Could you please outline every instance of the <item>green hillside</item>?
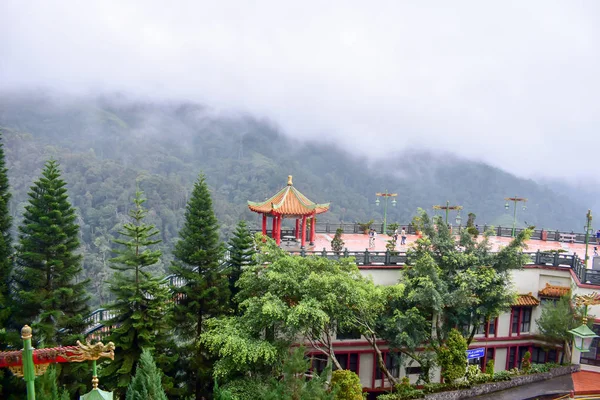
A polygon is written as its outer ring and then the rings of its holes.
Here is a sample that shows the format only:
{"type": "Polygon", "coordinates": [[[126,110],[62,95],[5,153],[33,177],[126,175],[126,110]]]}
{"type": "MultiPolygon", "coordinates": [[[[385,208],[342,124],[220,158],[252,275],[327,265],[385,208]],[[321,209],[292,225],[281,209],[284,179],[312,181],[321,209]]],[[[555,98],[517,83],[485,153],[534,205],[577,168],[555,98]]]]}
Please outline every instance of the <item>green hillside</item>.
{"type": "Polygon", "coordinates": [[[529,199],[527,211],[518,211],[520,223],[569,230],[582,226],[587,207],[530,180],[521,179],[491,166],[446,155],[418,152],[385,155],[385,159],[371,166],[364,157],[346,152],[329,144],[304,142],[289,138],[272,123],[246,115],[222,114],[196,104],[177,102],[166,103],[132,100],[117,95],[97,98],[61,97],[53,94],[3,93],[0,97],[0,122],[13,193],[11,213],[19,221],[29,186],[38,175],[45,160],[52,157],[60,162],[73,204],[78,209],[85,255],[85,272],[93,278],[96,303],[106,300],[101,281],[109,274],[106,264],[110,254],[110,239],[126,215],[137,182],[148,198],[147,206],[152,210],[150,219],[161,231],[165,257],[157,269],[164,270],[170,261],[170,248],[182,223],[183,211],[197,174],[203,170],[213,191],[215,211],[221,224],[224,239],[230,234],[239,219],[245,219],[257,227],[259,217],[247,211],[246,200],[263,200],[286,184],[288,175],[294,175],[294,186],[315,202],[331,202],[331,211],[321,217],[320,221],[349,222],[382,219],[382,207],[375,207],[375,193],[386,189],[399,194],[397,208],[388,207],[388,221],[408,222],[418,207],[427,208],[447,201],[464,206],[463,221],[469,211],[477,214],[477,224],[512,221],[512,209],[507,213],[504,209],[504,197],[518,195],[529,199]]]}

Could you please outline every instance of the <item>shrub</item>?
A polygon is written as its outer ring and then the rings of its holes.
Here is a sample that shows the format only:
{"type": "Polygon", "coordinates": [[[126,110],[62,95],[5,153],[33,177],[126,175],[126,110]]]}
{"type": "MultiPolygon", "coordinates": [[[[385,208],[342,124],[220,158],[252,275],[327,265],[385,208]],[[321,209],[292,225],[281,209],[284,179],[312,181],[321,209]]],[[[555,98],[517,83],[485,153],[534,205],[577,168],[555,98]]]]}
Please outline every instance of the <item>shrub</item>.
{"type": "Polygon", "coordinates": [[[342,252],[345,244],[342,238],[343,230],[342,228],[338,228],[331,242],[331,247],[334,252],[338,253],[342,252]]]}
{"type": "Polygon", "coordinates": [[[466,339],[462,335],[457,329],[452,329],[449,334],[445,347],[441,348],[438,354],[438,360],[439,364],[442,368],[442,374],[445,383],[451,383],[461,378],[465,375],[465,366],[467,361],[466,356],[466,351],[468,347],[466,339]]]}
{"type": "Polygon", "coordinates": [[[469,365],[466,370],[465,376],[466,378],[469,382],[473,382],[476,377],[481,374],[481,371],[479,365],[469,365]]]}
{"type": "Polygon", "coordinates": [[[331,385],[332,389],[336,390],[335,399],[338,400],[363,400],[362,386],[359,378],[357,374],[349,370],[337,370],[332,373],[331,385]]]}
{"type": "Polygon", "coordinates": [[[500,371],[493,374],[493,381],[496,382],[503,381],[507,381],[511,380],[511,375],[510,371],[500,371]]]}
{"type": "Polygon", "coordinates": [[[531,368],[531,360],[530,362],[531,356],[531,354],[528,350],[524,355],[523,359],[522,360],[522,369],[525,374],[528,374],[531,368]]]}
{"type": "Polygon", "coordinates": [[[531,374],[540,373],[544,373],[549,371],[550,369],[550,367],[546,364],[532,364],[529,373],[531,374]]]}
{"type": "Polygon", "coordinates": [[[364,223],[358,222],[357,223],[359,227],[364,234],[367,234],[369,231],[371,227],[374,222],[374,220],[370,220],[370,221],[364,223]]]}
{"type": "Polygon", "coordinates": [[[482,373],[476,376],[475,376],[471,383],[476,384],[480,384],[487,383],[493,381],[493,376],[492,374],[482,373]]]}
{"type": "Polygon", "coordinates": [[[517,376],[521,375],[521,371],[517,368],[513,368],[508,371],[511,376],[517,376]]]}
{"type": "Polygon", "coordinates": [[[472,226],[467,228],[467,232],[475,238],[477,238],[479,233],[478,229],[476,227],[472,226]]]}
{"type": "Polygon", "coordinates": [[[254,400],[260,398],[263,393],[268,390],[268,385],[265,381],[255,378],[241,378],[229,382],[222,387],[219,394],[221,397],[215,397],[216,399],[225,400],[254,400]]]}
{"type": "Polygon", "coordinates": [[[491,359],[487,361],[486,366],[486,371],[485,369],[486,374],[493,375],[494,375],[495,360],[491,359]]]}

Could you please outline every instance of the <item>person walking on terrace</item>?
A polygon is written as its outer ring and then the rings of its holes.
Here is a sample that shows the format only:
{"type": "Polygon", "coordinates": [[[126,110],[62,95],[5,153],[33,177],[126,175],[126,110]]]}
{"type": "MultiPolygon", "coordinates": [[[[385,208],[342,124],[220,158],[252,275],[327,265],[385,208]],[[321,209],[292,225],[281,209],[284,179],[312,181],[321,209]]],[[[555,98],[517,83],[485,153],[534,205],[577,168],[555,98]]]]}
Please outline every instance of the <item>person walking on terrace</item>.
{"type": "Polygon", "coordinates": [[[600,229],[598,229],[596,233],[596,244],[599,245],[600,245],[600,229]]]}
{"type": "Polygon", "coordinates": [[[375,246],[375,233],[374,229],[371,228],[369,232],[369,248],[374,248],[375,246]]]}
{"type": "Polygon", "coordinates": [[[406,243],[406,231],[404,227],[403,227],[401,231],[401,245],[405,245],[406,243]]]}

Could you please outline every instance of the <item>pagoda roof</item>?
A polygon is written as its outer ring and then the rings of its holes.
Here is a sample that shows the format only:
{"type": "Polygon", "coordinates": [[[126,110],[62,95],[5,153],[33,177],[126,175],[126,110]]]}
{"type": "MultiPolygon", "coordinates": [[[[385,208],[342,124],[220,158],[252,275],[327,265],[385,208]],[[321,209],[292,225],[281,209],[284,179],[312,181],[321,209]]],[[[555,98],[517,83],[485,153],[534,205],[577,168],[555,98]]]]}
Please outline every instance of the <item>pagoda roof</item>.
{"type": "Polygon", "coordinates": [[[537,298],[533,296],[531,292],[527,294],[520,294],[518,295],[516,300],[513,304],[513,306],[536,306],[540,304],[540,302],[537,298]]]}
{"type": "Polygon", "coordinates": [[[324,213],[329,210],[329,203],[320,204],[314,203],[296,189],[292,183],[292,175],[288,176],[288,182],[287,186],[283,188],[270,198],[262,202],[254,202],[248,201],[248,206],[250,210],[254,212],[272,215],[280,215],[290,217],[298,217],[324,213]]]}
{"type": "Polygon", "coordinates": [[[563,296],[570,292],[571,288],[567,286],[552,285],[548,283],[546,283],[546,287],[541,290],[538,293],[539,296],[550,297],[554,297],[558,298],[563,296]]]}

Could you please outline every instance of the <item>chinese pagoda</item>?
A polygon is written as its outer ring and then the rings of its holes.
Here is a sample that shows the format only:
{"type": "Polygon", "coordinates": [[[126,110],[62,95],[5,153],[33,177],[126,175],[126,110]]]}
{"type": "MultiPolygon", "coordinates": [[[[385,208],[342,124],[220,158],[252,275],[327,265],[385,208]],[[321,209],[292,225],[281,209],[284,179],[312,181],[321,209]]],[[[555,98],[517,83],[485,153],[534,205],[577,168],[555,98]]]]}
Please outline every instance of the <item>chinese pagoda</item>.
{"type": "Polygon", "coordinates": [[[307,221],[308,218],[310,222],[310,244],[314,245],[316,215],[328,211],[329,207],[329,203],[323,204],[317,204],[313,202],[293,187],[292,176],[290,175],[286,186],[270,198],[262,202],[254,202],[248,201],[248,206],[251,211],[262,214],[262,232],[266,237],[267,231],[267,218],[272,217],[272,236],[278,245],[281,243],[281,224],[283,218],[295,219],[295,240],[301,239],[301,248],[305,248],[307,221]]]}

